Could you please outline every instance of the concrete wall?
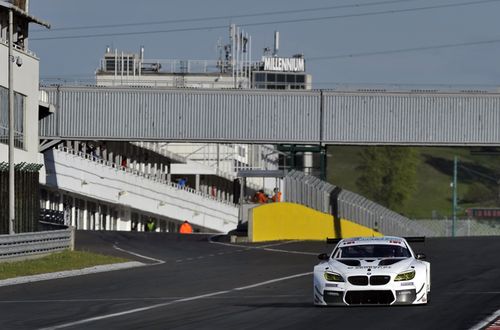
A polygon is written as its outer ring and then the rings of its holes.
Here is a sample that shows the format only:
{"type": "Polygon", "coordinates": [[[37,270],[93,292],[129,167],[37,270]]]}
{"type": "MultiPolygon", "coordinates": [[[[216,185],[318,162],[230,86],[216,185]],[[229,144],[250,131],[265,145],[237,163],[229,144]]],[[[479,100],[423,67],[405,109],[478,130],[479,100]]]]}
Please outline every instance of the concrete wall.
{"type": "MultiPolygon", "coordinates": [[[[253,209],[252,216],[249,222],[248,230],[249,240],[252,242],[256,242],[280,240],[325,240],[327,237],[332,238],[336,237],[334,230],[333,216],[325,213],[320,212],[298,204],[282,202],[284,203],[278,203],[266,204],[253,209]]],[[[341,219],[341,230],[343,238],[362,236],[381,236],[381,234],[371,229],[354,223],[345,219],[341,219]]]]}

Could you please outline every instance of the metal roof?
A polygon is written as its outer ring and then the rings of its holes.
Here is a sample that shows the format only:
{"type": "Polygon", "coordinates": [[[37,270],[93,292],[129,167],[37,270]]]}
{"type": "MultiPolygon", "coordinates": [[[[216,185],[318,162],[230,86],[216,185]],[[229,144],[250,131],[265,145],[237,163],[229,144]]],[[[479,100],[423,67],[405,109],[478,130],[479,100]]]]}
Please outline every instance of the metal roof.
{"type": "Polygon", "coordinates": [[[45,27],[50,28],[50,23],[47,22],[37,18],[29,14],[25,11],[16,6],[11,3],[4,1],[0,1],[0,7],[3,7],[8,9],[12,9],[16,14],[21,16],[26,19],[30,22],[36,23],[45,27]]]}

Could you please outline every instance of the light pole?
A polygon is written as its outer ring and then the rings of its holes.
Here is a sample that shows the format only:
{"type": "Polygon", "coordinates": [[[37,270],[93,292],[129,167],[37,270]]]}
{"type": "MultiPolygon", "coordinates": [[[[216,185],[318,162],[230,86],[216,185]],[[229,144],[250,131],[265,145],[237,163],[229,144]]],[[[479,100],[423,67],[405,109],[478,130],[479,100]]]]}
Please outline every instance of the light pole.
{"type": "Polygon", "coordinates": [[[456,155],[454,158],[454,165],[453,180],[452,187],[453,185],[452,210],[452,237],[456,236],[455,235],[455,227],[457,208],[457,172],[458,158],[456,155]]]}
{"type": "Polygon", "coordinates": [[[9,9],[9,39],[8,62],[9,98],[8,97],[9,111],[9,147],[8,145],[9,153],[8,157],[9,167],[9,234],[14,234],[15,210],[15,187],[14,182],[15,178],[14,159],[14,100],[13,77],[13,10],[9,9]]]}

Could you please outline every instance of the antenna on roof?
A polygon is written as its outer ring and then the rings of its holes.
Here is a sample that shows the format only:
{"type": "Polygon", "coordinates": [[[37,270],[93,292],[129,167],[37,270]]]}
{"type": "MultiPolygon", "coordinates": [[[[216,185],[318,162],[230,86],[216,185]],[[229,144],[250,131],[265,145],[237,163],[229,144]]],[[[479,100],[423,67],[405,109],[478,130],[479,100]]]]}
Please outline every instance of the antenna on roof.
{"type": "Polygon", "coordinates": [[[279,49],[279,31],[275,31],[274,38],[274,43],[273,56],[277,56],[279,49]]]}

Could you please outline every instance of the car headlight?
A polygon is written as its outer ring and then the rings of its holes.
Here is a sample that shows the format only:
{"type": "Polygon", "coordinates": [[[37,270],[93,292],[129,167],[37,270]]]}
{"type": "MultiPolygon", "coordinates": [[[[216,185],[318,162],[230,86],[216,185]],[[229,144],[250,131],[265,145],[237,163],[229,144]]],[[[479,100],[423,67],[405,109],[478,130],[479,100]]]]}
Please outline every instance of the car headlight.
{"type": "Polygon", "coordinates": [[[395,278],[394,281],[405,281],[412,280],[415,276],[415,270],[409,270],[411,271],[406,271],[398,274],[395,278]]]}
{"type": "Polygon", "coordinates": [[[325,272],[324,275],[324,279],[325,277],[326,281],[335,282],[344,282],[344,281],[343,277],[339,274],[337,273],[325,272]]]}

